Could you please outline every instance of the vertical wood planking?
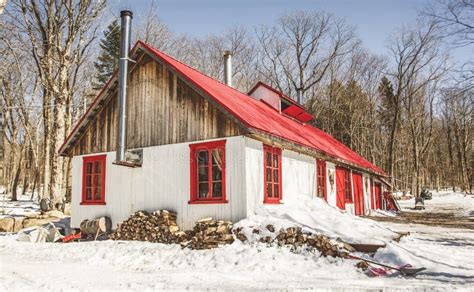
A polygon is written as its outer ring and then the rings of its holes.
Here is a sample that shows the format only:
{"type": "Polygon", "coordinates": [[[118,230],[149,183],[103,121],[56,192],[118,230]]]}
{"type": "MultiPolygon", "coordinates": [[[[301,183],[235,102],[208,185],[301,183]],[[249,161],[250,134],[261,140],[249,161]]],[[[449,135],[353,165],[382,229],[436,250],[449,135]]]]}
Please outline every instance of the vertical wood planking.
{"type": "MultiPolygon", "coordinates": [[[[140,61],[130,74],[129,81],[129,94],[127,100],[127,148],[137,148],[176,143],[240,135],[242,132],[238,126],[189,86],[166,67],[145,56],[140,61]]],[[[89,125],[71,153],[75,155],[94,153],[105,151],[115,151],[117,135],[117,117],[118,107],[116,84],[111,90],[102,109],[96,113],[96,117],[89,125]]]]}

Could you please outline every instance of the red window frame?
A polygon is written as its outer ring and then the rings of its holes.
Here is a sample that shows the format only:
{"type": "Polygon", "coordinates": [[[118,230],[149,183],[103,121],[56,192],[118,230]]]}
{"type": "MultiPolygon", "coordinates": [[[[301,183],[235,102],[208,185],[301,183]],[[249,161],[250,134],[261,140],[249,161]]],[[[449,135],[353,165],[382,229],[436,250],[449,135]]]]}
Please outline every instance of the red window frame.
{"type": "Polygon", "coordinates": [[[322,160],[316,160],[316,184],[317,182],[316,189],[316,196],[324,199],[327,200],[327,196],[326,175],[326,162],[322,160]]]}
{"type": "Polygon", "coordinates": [[[82,192],[82,200],[81,205],[105,205],[105,189],[106,167],[106,154],[101,155],[89,156],[83,157],[83,169],[82,192]],[[97,189],[100,189],[101,193],[100,197],[96,198],[97,189]],[[88,171],[88,165],[92,165],[89,173],[88,171]],[[90,189],[90,198],[88,198],[88,192],[90,189]],[[100,165],[100,170],[97,169],[97,165],[100,165]]]}
{"type": "Polygon", "coordinates": [[[280,148],[269,146],[271,145],[264,145],[264,204],[279,204],[282,199],[282,173],[281,154],[282,152],[280,148]],[[272,158],[268,164],[267,154],[272,158]],[[277,197],[275,194],[275,190],[279,191],[278,192],[277,197]],[[268,186],[270,186],[270,193],[268,187],[268,186]],[[275,176],[275,172],[278,174],[275,176]]]}
{"type": "MultiPolygon", "coordinates": [[[[191,159],[190,164],[190,197],[189,204],[204,204],[223,203],[227,203],[226,192],[226,169],[225,148],[226,140],[221,140],[219,141],[215,141],[192,144],[189,145],[190,149],[190,155],[191,159]],[[219,149],[221,154],[221,175],[220,180],[216,180],[214,174],[213,167],[218,167],[218,162],[214,165],[215,158],[212,157],[213,150],[216,150],[219,149]],[[220,184],[222,189],[221,197],[212,197],[214,184],[220,184]],[[207,181],[207,188],[208,192],[206,197],[199,197],[199,184],[205,186],[206,181],[207,181]],[[207,164],[199,164],[198,153],[207,152],[207,164]],[[206,169],[207,167],[207,180],[199,180],[199,168],[206,169]]],[[[205,175],[205,172],[201,174],[205,175]]]]}
{"type": "Polygon", "coordinates": [[[352,194],[351,175],[351,171],[347,169],[345,169],[344,174],[345,200],[346,203],[352,203],[353,201],[352,194]]]}

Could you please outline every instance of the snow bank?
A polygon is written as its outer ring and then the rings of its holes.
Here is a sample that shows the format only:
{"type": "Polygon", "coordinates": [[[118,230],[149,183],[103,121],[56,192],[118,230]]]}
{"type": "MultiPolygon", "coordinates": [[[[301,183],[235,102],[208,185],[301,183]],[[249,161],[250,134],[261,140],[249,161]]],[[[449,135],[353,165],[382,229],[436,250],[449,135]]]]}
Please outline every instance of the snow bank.
{"type": "Polygon", "coordinates": [[[286,202],[280,205],[266,205],[256,210],[256,213],[241,221],[235,224],[234,228],[243,227],[256,227],[265,232],[265,227],[269,224],[273,225],[277,231],[282,228],[286,228],[294,226],[298,226],[309,232],[323,234],[333,239],[340,238],[345,241],[351,243],[366,243],[379,244],[393,239],[396,235],[396,233],[386,228],[371,220],[355,216],[330,206],[320,199],[316,198],[302,198],[297,201],[286,202]]]}
{"type": "MultiPolygon", "coordinates": [[[[15,241],[14,236],[0,237],[0,253],[2,260],[0,279],[0,291],[22,291],[34,288],[46,291],[73,290],[113,291],[118,290],[172,290],[176,289],[207,290],[229,290],[280,289],[284,290],[305,289],[312,287],[364,287],[367,277],[354,267],[355,262],[330,257],[326,258],[311,254],[295,254],[285,248],[267,247],[263,244],[248,245],[239,242],[216,249],[199,251],[180,248],[180,245],[168,245],[144,242],[131,242],[109,241],[61,244],[47,243],[25,243],[15,241]],[[339,284],[341,273],[352,281],[339,284]]],[[[371,284],[382,288],[382,281],[375,281],[371,284]]]]}
{"type": "Polygon", "coordinates": [[[419,277],[423,278],[436,276],[441,280],[457,280],[470,279],[474,284],[474,258],[470,255],[474,254],[474,235],[471,231],[448,228],[444,228],[423,226],[419,226],[418,229],[411,228],[411,235],[401,239],[400,243],[392,242],[387,244],[386,248],[379,249],[375,255],[376,260],[383,263],[394,266],[401,266],[408,263],[415,267],[425,267],[426,269],[419,277]]]}

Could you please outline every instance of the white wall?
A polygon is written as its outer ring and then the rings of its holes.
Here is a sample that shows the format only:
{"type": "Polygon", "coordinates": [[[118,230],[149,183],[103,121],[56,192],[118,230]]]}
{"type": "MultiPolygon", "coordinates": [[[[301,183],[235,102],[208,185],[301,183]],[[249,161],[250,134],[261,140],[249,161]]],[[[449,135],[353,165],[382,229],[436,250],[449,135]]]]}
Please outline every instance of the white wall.
{"type": "Polygon", "coordinates": [[[282,185],[283,201],[287,201],[296,199],[300,196],[311,197],[315,196],[316,178],[316,159],[306,155],[287,150],[282,150],[282,185]]]}
{"type": "Polygon", "coordinates": [[[188,204],[190,197],[190,153],[189,144],[197,142],[175,144],[143,148],[143,166],[138,168],[130,168],[112,164],[115,158],[115,152],[107,152],[105,197],[106,205],[81,205],[83,156],[77,156],[72,159],[72,214],[71,223],[72,227],[78,227],[82,220],[105,215],[111,217],[115,229],[116,224],[128,218],[131,213],[141,210],[153,211],[159,209],[175,210],[178,214],[178,224],[182,227],[188,229],[193,227],[195,221],[201,218],[211,216],[220,220],[229,220],[234,222],[246,217],[245,179],[245,141],[243,136],[226,138],[226,196],[229,203],[223,204],[188,204]]]}
{"type": "Polygon", "coordinates": [[[326,166],[327,174],[326,178],[327,190],[327,200],[329,205],[333,206],[337,206],[336,191],[336,181],[335,164],[328,162],[326,162],[326,166]]]}
{"type": "MultiPolygon", "coordinates": [[[[315,195],[316,173],[316,169],[315,158],[287,150],[282,150],[282,195],[283,203],[298,199],[301,196],[313,197],[315,195]]],[[[245,138],[245,144],[246,148],[245,153],[246,159],[247,207],[250,213],[257,208],[263,205],[264,195],[264,162],[263,143],[250,138],[245,138]]]]}
{"type": "Polygon", "coordinates": [[[254,98],[258,100],[263,100],[271,106],[279,111],[281,110],[280,96],[278,94],[262,85],[261,85],[253,91],[251,95],[254,98]]]}
{"type": "Polygon", "coordinates": [[[371,184],[369,175],[368,174],[364,174],[363,177],[363,182],[364,202],[364,209],[365,215],[369,215],[370,213],[371,205],[370,188],[371,184]]]}
{"type": "Polygon", "coordinates": [[[260,142],[250,138],[245,138],[245,163],[246,167],[245,172],[246,183],[247,205],[247,209],[250,212],[254,210],[259,206],[263,205],[264,191],[264,169],[263,144],[260,142]]]}

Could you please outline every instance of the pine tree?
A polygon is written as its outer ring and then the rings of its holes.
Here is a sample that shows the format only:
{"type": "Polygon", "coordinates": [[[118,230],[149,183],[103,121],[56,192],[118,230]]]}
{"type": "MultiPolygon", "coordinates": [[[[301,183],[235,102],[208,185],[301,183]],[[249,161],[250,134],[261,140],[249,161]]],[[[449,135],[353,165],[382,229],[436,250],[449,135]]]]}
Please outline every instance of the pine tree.
{"type": "Polygon", "coordinates": [[[106,28],[108,29],[104,31],[104,35],[100,42],[101,51],[97,60],[94,64],[97,72],[95,77],[94,88],[96,90],[100,90],[110,77],[114,71],[118,66],[118,61],[120,53],[120,27],[117,20],[115,20],[106,28]]]}
{"type": "Polygon", "coordinates": [[[393,87],[391,82],[385,75],[381,79],[378,90],[380,97],[381,103],[379,112],[381,117],[380,118],[383,122],[385,128],[389,131],[392,126],[394,110],[396,109],[396,104],[393,87]]]}

